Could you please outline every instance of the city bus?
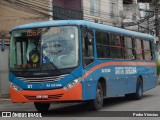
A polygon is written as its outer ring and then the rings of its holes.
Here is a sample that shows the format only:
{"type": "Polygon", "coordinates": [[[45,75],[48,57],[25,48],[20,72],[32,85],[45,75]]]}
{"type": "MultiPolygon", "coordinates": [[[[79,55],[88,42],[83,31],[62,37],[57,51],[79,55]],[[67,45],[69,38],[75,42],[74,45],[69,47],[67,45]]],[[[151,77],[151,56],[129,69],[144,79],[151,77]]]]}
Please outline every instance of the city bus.
{"type": "Polygon", "coordinates": [[[39,111],[47,111],[49,108],[51,103],[62,102],[85,102],[94,110],[100,110],[103,106],[103,99],[107,97],[112,97],[124,95],[127,98],[137,99],[138,100],[142,98],[143,92],[156,87],[157,83],[157,76],[156,59],[154,37],[150,35],[106,25],[91,22],[82,20],[60,20],[56,21],[49,21],[27,24],[15,27],[11,32],[9,60],[9,70],[10,92],[12,103],[22,103],[33,102],[35,107],[39,111]]]}

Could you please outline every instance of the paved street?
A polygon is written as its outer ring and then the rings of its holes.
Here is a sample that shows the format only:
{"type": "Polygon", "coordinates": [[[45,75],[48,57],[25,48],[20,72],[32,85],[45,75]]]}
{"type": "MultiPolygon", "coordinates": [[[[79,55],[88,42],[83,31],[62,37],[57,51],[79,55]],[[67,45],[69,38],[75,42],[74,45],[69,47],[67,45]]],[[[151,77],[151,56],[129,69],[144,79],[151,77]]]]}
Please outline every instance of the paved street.
{"type": "MultiPolygon", "coordinates": [[[[160,86],[157,86],[157,87],[144,93],[144,96],[142,100],[126,100],[124,97],[108,98],[104,100],[104,106],[102,110],[100,111],[160,111],[160,86]]],[[[77,104],[70,104],[66,103],[68,104],[52,104],[49,111],[49,115],[54,115],[59,114],[63,116],[66,116],[66,112],[68,112],[72,117],[72,113],[81,116],[81,115],[84,116],[88,114],[90,115],[88,116],[92,116],[93,112],[95,115],[95,112],[93,111],[89,111],[86,104],[81,104],[83,103],[77,104]]],[[[36,111],[33,105],[33,103],[18,104],[14,104],[9,101],[10,100],[1,100],[0,103],[0,111],[36,111]]],[[[71,119],[68,117],[58,117],[55,119],[71,119]]],[[[130,120],[139,120],[139,118],[130,118],[130,120]]],[[[81,119],[84,117],[78,117],[75,119],[81,119]]],[[[122,120],[129,119],[127,118],[122,118],[122,120]]],[[[53,119],[53,117],[51,117],[47,119],[53,119]]],[[[93,119],[97,119],[95,116],[93,119]]],[[[112,117],[111,117],[111,119],[116,119],[112,117]]],[[[118,118],[118,120],[121,120],[121,118],[118,118]]],[[[156,119],[158,120],[158,118],[153,118],[156,119]]],[[[151,118],[148,118],[145,120],[149,119],[151,118]]],[[[87,117],[88,119],[90,118],[88,117],[87,117]]],[[[7,118],[2,118],[5,119],[7,118]]],[[[73,120],[73,117],[72,118],[73,120]]]]}

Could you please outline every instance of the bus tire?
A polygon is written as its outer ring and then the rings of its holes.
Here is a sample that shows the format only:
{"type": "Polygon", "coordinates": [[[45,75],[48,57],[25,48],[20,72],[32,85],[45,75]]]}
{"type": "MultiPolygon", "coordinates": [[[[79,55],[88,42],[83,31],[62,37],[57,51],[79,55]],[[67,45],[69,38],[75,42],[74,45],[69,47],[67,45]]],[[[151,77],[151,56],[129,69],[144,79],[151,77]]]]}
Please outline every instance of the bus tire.
{"type": "Polygon", "coordinates": [[[98,82],[96,90],[96,98],[93,100],[89,101],[89,106],[91,109],[92,110],[100,110],[103,106],[103,89],[101,84],[99,83],[101,82],[98,82]]]}
{"type": "Polygon", "coordinates": [[[138,76],[136,88],[136,93],[133,94],[134,99],[139,100],[143,97],[143,82],[141,78],[139,77],[138,76]]]}
{"type": "Polygon", "coordinates": [[[34,102],[34,105],[37,111],[42,112],[48,111],[49,107],[50,107],[50,103],[46,103],[34,102]]]}
{"type": "Polygon", "coordinates": [[[140,100],[142,98],[143,94],[143,82],[141,78],[142,77],[138,77],[136,87],[136,92],[135,93],[125,94],[125,97],[128,99],[133,99],[140,100]]]}

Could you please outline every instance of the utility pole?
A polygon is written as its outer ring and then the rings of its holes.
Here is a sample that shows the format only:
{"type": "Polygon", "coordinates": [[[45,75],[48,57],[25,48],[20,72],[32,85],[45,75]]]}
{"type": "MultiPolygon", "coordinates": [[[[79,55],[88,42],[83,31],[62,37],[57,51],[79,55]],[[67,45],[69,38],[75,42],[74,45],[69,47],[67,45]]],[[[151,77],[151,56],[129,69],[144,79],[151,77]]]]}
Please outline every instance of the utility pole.
{"type": "Polygon", "coordinates": [[[132,11],[133,15],[132,16],[133,20],[136,20],[137,12],[137,0],[132,0],[133,9],[133,13],[132,11]]]}
{"type": "Polygon", "coordinates": [[[155,5],[155,30],[157,38],[159,35],[159,30],[158,17],[158,10],[159,12],[158,8],[158,4],[157,6],[158,1],[155,5]]]}
{"type": "Polygon", "coordinates": [[[49,1],[49,11],[50,9],[49,13],[50,17],[49,18],[50,21],[53,20],[53,3],[52,2],[54,1],[50,0],[49,1]]]}
{"type": "Polygon", "coordinates": [[[159,24],[158,20],[159,22],[158,17],[158,11],[159,13],[158,5],[158,1],[160,0],[154,0],[155,10],[155,34],[157,38],[158,36],[158,42],[156,43],[157,49],[157,51],[159,51],[159,47],[160,43],[159,38],[159,24]]]}

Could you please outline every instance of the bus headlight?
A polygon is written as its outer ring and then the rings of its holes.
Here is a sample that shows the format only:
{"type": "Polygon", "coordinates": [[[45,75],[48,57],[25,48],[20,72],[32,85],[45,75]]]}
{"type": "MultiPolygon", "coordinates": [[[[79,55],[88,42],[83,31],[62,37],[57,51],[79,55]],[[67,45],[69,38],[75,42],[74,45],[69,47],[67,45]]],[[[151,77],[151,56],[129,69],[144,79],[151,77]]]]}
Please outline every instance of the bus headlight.
{"type": "Polygon", "coordinates": [[[10,82],[11,87],[15,90],[19,92],[21,92],[23,89],[16,85],[17,84],[11,83],[10,82]]]}
{"type": "Polygon", "coordinates": [[[81,77],[78,78],[72,81],[65,86],[64,85],[63,89],[67,90],[73,87],[79,83],[80,81],[81,83],[81,77]]]}

